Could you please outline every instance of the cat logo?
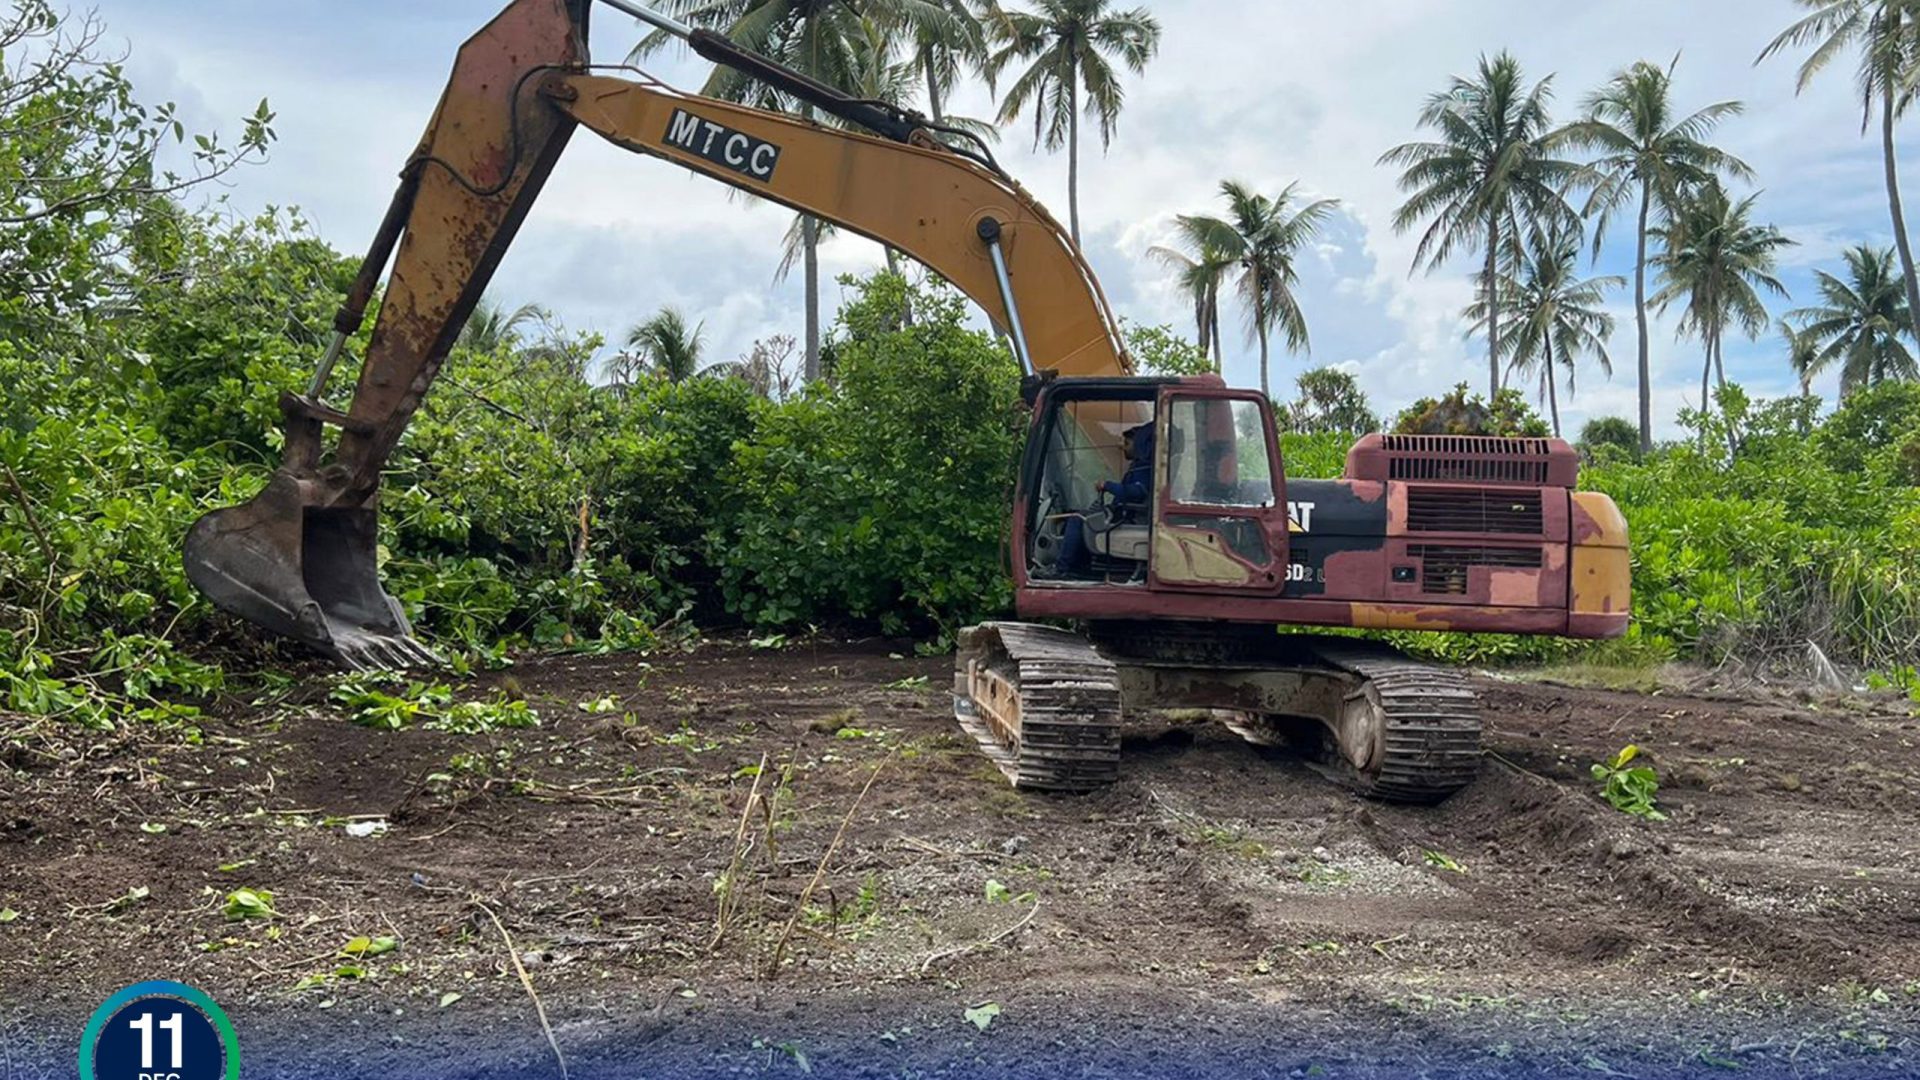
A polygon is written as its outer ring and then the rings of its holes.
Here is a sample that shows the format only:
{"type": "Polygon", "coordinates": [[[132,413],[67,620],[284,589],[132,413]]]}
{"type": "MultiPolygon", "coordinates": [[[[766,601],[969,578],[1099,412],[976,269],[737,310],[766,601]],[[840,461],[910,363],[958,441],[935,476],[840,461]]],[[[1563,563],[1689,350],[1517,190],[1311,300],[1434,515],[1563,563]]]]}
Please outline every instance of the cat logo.
{"type": "Polygon", "coordinates": [[[1290,533],[1309,533],[1312,528],[1312,519],[1317,506],[1316,502],[1291,502],[1287,504],[1289,517],[1290,533]]]}
{"type": "Polygon", "coordinates": [[[779,146],[676,108],[671,117],[664,140],[668,146],[684,151],[746,177],[765,183],[772,179],[782,153],[779,146]]]}

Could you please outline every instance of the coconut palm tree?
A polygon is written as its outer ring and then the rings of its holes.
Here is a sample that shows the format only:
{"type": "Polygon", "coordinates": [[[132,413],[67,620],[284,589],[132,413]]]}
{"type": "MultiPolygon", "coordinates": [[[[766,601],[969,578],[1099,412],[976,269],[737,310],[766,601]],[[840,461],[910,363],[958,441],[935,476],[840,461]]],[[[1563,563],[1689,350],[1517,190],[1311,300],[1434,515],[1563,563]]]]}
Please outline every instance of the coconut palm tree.
{"type": "MultiPolygon", "coordinates": [[[[855,85],[858,62],[854,42],[861,33],[861,14],[848,4],[820,3],[815,0],[655,0],[655,6],[690,24],[717,30],[736,43],[830,85],[843,88],[855,85]]],[[[806,379],[818,377],[821,333],[818,250],[822,223],[808,214],[801,221],[800,236],[805,273],[806,379]]],[[[814,119],[814,111],[727,65],[716,65],[702,92],[708,96],[747,103],[762,108],[793,111],[814,119]]],[[[929,0],[865,0],[863,5],[870,13],[904,21],[903,9],[925,3],[929,0]]],[[[645,58],[673,39],[657,30],[644,38],[629,55],[630,62],[645,58]]]]}
{"type": "MultiPolygon", "coordinates": [[[[1846,251],[1847,281],[1823,271],[1815,273],[1823,304],[1790,312],[1788,318],[1801,324],[1796,340],[1804,339],[1812,354],[1804,360],[1803,383],[1837,363],[1841,364],[1840,392],[1843,399],[1856,391],[1888,380],[1920,380],[1920,366],[1900,336],[1910,333],[1912,321],[1905,299],[1905,284],[1894,270],[1894,252],[1862,245],[1846,251]]],[[[1795,360],[1799,368],[1801,355],[1796,351],[1795,360]]]]}
{"type": "Polygon", "coordinates": [[[1813,396],[1812,383],[1820,349],[1819,341],[1811,334],[1794,326],[1785,319],[1776,320],[1776,326],[1787,348],[1788,364],[1798,378],[1801,397],[1813,396]]]}
{"type": "Polygon", "coordinates": [[[1197,251],[1228,260],[1230,267],[1238,271],[1237,289],[1245,306],[1249,340],[1259,341],[1262,391],[1270,393],[1270,340],[1276,329],[1282,333],[1290,350],[1306,352],[1310,346],[1307,324],[1294,292],[1298,280],[1296,257],[1339,203],[1329,198],[1296,207],[1297,183],[1289,185],[1271,199],[1236,181],[1224,181],[1220,189],[1230,208],[1226,218],[1203,215],[1183,215],[1176,219],[1178,231],[1197,251]]]}
{"type": "Polygon", "coordinates": [[[626,349],[609,366],[609,375],[615,383],[630,384],[649,376],[678,384],[693,378],[701,373],[704,344],[703,324],[689,328],[685,317],[678,309],[668,306],[647,320],[632,327],[625,338],[626,349]]]}
{"type": "Polygon", "coordinates": [[[1179,247],[1157,246],[1149,249],[1148,255],[1171,270],[1180,289],[1194,306],[1197,343],[1203,355],[1211,353],[1214,371],[1222,370],[1223,346],[1220,318],[1220,293],[1237,261],[1229,251],[1213,245],[1208,235],[1211,229],[1192,230],[1188,219],[1176,219],[1179,247]]]}
{"type": "Polygon", "coordinates": [[[1551,75],[1528,88],[1518,60],[1504,51],[1490,58],[1482,56],[1475,79],[1455,77],[1448,88],[1431,96],[1420,114],[1419,125],[1436,130],[1437,141],[1405,143],[1383,154],[1380,164],[1401,167],[1400,188],[1411,195],[1393,217],[1396,230],[1404,233],[1428,221],[1415,253],[1412,269],[1433,269],[1458,251],[1484,254],[1479,283],[1486,306],[1490,386],[1496,396],[1501,384],[1500,306],[1494,299],[1501,259],[1518,244],[1524,225],[1535,222],[1572,228],[1578,219],[1562,194],[1578,167],[1554,156],[1556,144],[1549,127],[1551,75]]]}
{"type": "Polygon", "coordinates": [[[966,0],[928,0],[924,5],[902,9],[896,29],[905,37],[912,68],[923,82],[931,119],[937,124],[947,123],[946,105],[966,70],[983,71],[988,59],[984,22],[966,0]]]}
{"type": "Polygon", "coordinates": [[[1638,337],[1639,422],[1642,454],[1652,448],[1650,341],[1647,301],[1648,236],[1653,213],[1666,220],[1690,188],[1718,174],[1746,178],[1752,174],[1747,164],[1704,141],[1722,121],[1743,111],[1740,101],[1719,102],[1680,118],[1673,107],[1670,90],[1677,58],[1664,69],[1643,60],[1616,74],[1583,102],[1585,118],[1564,128],[1566,143],[1599,154],[1582,171],[1580,179],[1591,190],[1583,213],[1599,216],[1594,232],[1595,255],[1614,213],[1629,204],[1636,208],[1635,314],[1638,337]]]}
{"type": "Polygon", "coordinates": [[[1899,256],[1911,332],[1920,339],[1920,278],[1916,278],[1914,257],[1905,224],[1896,157],[1895,122],[1913,101],[1916,79],[1920,79],[1920,5],[1911,0],[1795,0],[1810,12],[1778,35],[1762,52],[1755,63],[1787,48],[1812,45],[1813,50],[1798,69],[1796,92],[1802,91],[1819,72],[1844,51],[1856,47],[1861,54],[1856,79],[1862,106],[1862,135],[1869,128],[1878,105],[1884,177],[1893,232],[1899,256]]]}
{"type": "Polygon", "coordinates": [[[987,77],[994,82],[1016,62],[1025,65],[1003,96],[998,120],[1010,124],[1031,106],[1035,125],[1035,143],[1054,151],[1066,146],[1069,156],[1069,201],[1071,234],[1077,246],[1080,240],[1079,183],[1080,120],[1083,112],[1098,121],[1103,148],[1110,144],[1125,97],[1110,57],[1138,76],[1157,53],[1162,34],[1159,22],[1143,7],[1113,11],[1108,0],[1035,0],[1035,11],[1010,11],[990,2],[986,15],[988,38],[997,47],[986,64],[987,77]]]}
{"type": "MultiPolygon", "coordinates": [[[[1615,319],[1603,310],[1607,291],[1624,286],[1624,278],[1613,276],[1582,278],[1579,274],[1581,235],[1568,230],[1548,231],[1531,229],[1526,245],[1501,276],[1497,292],[1499,302],[1516,321],[1503,343],[1511,372],[1538,377],[1541,399],[1549,405],[1554,435],[1561,435],[1556,365],[1564,369],[1570,397],[1574,391],[1578,359],[1590,353],[1610,378],[1613,370],[1605,343],[1614,331],[1615,319]]],[[[1469,308],[1468,317],[1478,321],[1487,317],[1482,299],[1469,308]]]]}
{"type": "Polygon", "coordinates": [[[1757,195],[1734,202],[1716,179],[1700,185],[1677,209],[1669,222],[1652,230],[1662,249],[1653,260],[1661,286],[1649,301],[1662,314],[1675,302],[1685,302],[1679,332],[1699,339],[1705,347],[1701,396],[1703,413],[1711,411],[1710,379],[1717,375],[1720,388],[1726,387],[1722,347],[1725,331],[1732,326],[1754,339],[1770,324],[1761,291],[1784,297],[1788,292],[1775,275],[1778,251],[1794,243],[1773,226],[1753,224],[1750,214],[1757,195]]]}
{"type": "Polygon", "coordinates": [[[510,311],[483,296],[463,326],[455,347],[478,353],[491,353],[504,349],[514,349],[522,342],[524,329],[531,325],[546,326],[552,318],[551,313],[538,304],[528,303],[510,311]]]}

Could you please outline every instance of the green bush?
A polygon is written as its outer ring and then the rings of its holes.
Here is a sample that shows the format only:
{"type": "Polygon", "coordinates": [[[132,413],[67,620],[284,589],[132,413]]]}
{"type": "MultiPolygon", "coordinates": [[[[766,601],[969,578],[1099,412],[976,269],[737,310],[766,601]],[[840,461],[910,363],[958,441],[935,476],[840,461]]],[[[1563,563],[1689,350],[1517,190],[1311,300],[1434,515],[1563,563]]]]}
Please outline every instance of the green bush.
{"type": "Polygon", "coordinates": [[[756,624],[824,623],[848,618],[877,622],[886,632],[951,631],[968,622],[1007,611],[1012,597],[1002,555],[1025,416],[1019,402],[1019,373],[1006,349],[987,335],[967,329],[963,299],[946,288],[912,290],[913,324],[900,325],[909,286],[897,276],[882,273],[859,283],[837,326],[838,384],[769,411],[753,444],[738,447],[735,463],[740,494],[733,531],[717,557],[729,606],[756,624]]]}
{"type": "Polygon", "coordinates": [[[1281,435],[1282,457],[1286,474],[1289,478],[1312,479],[1338,478],[1343,472],[1347,455],[1356,440],[1352,435],[1340,433],[1301,434],[1289,432],[1281,435]]]}
{"type": "Polygon", "coordinates": [[[1598,417],[1584,424],[1576,445],[1587,461],[1621,460],[1637,460],[1640,456],[1639,428],[1633,421],[1620,417],[1598,417]]]}
{"type": "Polygon", "coordinates": [[[1483,395],[1470,394],[1467,383],[1461,383],[1441,398],[1423,398],[1401,412],[1394,423],[1394,432],[1400,434],[1543,437],[1550,434],[1547,424],[1527,403],[1521,392],[1510,387],[1500,390],[1490,405],[1483,395]]]}

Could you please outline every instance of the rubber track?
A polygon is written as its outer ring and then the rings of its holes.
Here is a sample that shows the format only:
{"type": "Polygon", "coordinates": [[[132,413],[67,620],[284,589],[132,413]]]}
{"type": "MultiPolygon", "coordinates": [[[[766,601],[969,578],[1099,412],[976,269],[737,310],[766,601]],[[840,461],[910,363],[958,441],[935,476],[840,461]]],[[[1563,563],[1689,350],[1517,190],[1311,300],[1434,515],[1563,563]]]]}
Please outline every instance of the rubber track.
{"type": "Polygon", "coordinates": [[[1328,663],[1365,678],[1378,695],[1385,715],[1384,756],[1377,772],[1360,773],[1341,755],[1335,761],[1346,782],[1366,796],[1397,802],[1435,804],[1472,783],[1482,762],[1481,725],[1477,696],[1460,671],[1418,663],[1391,649],[1322,641],[1314,642],[1314,651],[1328,663]]]}
{"type": "Polygon", "coordinates": [[[1111,784],[1117,778],[1121,747],[1120,731],[1121,705],[1118,672],[1083,637],[1057,629],[1016,623],[992,623],[967,630],[957,662],[963,677],[967,660],[976,659],[1011,682],[1019,695],[1020,731],[1016,744],[1004,744],[973,702],[956,695],[956,719],[1018,789],[1084,793],[1111,784]]]}

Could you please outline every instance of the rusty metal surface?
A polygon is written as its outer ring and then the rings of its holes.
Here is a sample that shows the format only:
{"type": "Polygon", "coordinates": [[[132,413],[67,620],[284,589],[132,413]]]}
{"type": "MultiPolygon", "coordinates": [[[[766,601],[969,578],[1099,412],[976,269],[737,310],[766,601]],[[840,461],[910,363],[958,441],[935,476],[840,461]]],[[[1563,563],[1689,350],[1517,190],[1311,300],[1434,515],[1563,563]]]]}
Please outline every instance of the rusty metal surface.
{"type": "Polygon", "coordinates": [[[380,584],[376,549],[380,470],[427,391],[572,132],[573,122],[545,105],[527,83],[546,67],[586,63],[582,0],[517,0],[461,49],[447,89],[336,324],[343,331],[355,326],[390,246],[398,239],[394,265],[352,404],[344,416],[319,400],[290,395],[282,401],[288,435],[281,467],[262,495],[241,506],[217,511],[195,523],[184,547],[189,578],[216,605],[275,633],[290,636],[349,666],[394,668],[436,663],[439,658],[413,639],[403,611],[380,584]],[[340,427],[339,442],[329,464],[322,436],[328,424],[340,427]]]}
{"type": "Polygon", "coordinates": [[[1449,482],[1571,488],[1576,482],[1579,458],[1570,445],[1559,439],[1432,435],[1372,435],[1364,436],[1349,452],[1345,475],[1351,479],[1449,482]]]}
{"type": "Polygon", "coordinates": [[[1066,792],[1089,792],[1110,783],[1116,778],[1120,751],[1121,698],[1117,671],[1087,641],[1057,628],[997,622],[964,630],[956,657],[956,719],[1014,786],[1024,789],[1066,792]]]}
{"type": "Polygon", "coordinates": [[[1299,720],[1318,726],[1338,778],[1368,798],[1433,803],[1472,783],[1480,762],[1480,717],[1474,691],[1458,672],[1422,664],[1373,642],[1283,634],[1229,623],[1095,623],[1086,641],[1063,630],[1000,623],[966,629],[956,664],[956,714],[985,752],[1018,785],[1086,790],[1058,782],[1055,775],[1029,773],[1031,752],[1022,744],[1058,707],[1045,696],[1043,675],[1055,676],[1079,692],[1098,685],[1103,708],[1109,677],[1117,691],[1117,709],[1129,717],[1163,709],[1214,709],[1238,735],[1264,747],[1298,742],[1299,720]]]}
{"type": "MultiPolygon", "coordinates": [[[[1200,619],[1368,629],[1552,635],[1607,639],[1625,634],[1632,603],[1625,525],[1609,498],[1545,482],[1577,479],[1577,460],[1561,441],[1366,436],[1349,457],[1349,476],[1334,480],[1276,480],[1291,521],[1284,589],[1278,596],[1254,595],[1241,578],[1216,582],[1209,573],[1157,573],[1146,589],[1034,576],[1024,560],[1016,560],[1016,605],[1023,618],[1200,619]],[[1445,468],[1410,470],[1432,475],[1417,482],[1396,478],[1395,461],[1451,461],[1445,468]],[[1506,464],[1541,482],[1504,481],[1506,464]],[[1491,471],[1475,467],[1476,455],[1505,466],[1491,471]]],[[[1016,516],[1015,550],[1024,550],[1025,514],[1016,516]]],[[[1156,551],[1173,548],[1156,535],[1156,551]]]]}
{"type": "Polygon", "coordinates": [[[1358,685],[1359,680],[1340,672],[1321,669],[1263,669],[1147,666],[1120,662],[1118,667],[1125,711],[1129,714],[1152,710],[1177,709],[1213,709],[1316,718],[1335,716],[1344,691],[1358,685]]]}

